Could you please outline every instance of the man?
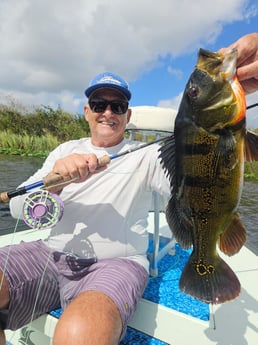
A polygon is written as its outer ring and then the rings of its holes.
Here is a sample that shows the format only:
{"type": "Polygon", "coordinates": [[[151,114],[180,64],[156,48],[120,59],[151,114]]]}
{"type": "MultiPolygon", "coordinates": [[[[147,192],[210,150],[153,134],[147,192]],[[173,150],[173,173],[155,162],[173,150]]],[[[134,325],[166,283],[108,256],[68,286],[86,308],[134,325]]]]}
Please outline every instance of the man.
{"type": "MultiPolygon", "coordinates": [[[[125,332],[127,323],[134,311],[148,281],[148,262],[146,256],[148,241],[146,218],[150,204],[150,191],[155,190],[168,196],[170,192],[169,183],[160,165],[157,144],[112,161],[108,166],[98,167],[98,158],[106,154],[118,153],[139,144],[123,138],[124,129],[131,116],[131,111],[128,106],[131,95],[126,82],[118,76],[111,73],[104,73],[94,78],[85,92],[89,102],[85,107],[85,118],[89,123],[92,137],[62,144],[51,153],[41,169],[32,177],[25,184],[41,179],[51,171],[62,175],[67,182],[66,186],[55,187],[51,191],[59,193],[65,205],[65,212],[63,218],[52,231],[47,242],[37,242],[12,246],[11,255],[7,260],[8,248],[0,249],[0,268],[5,273],[0,294],[0,318],[2,329],[7,328],[15,329],[30,321],[31,317],[35,317],[60,305],[64,308],[64,312],[57,325],[54,337],[54,345],[87,345],[117,345],[125,332]],[[37,292],[40,285],[40,292],[37,299],[37,292]]],[[[248,81],[252,82],[252,91],[258,87],[254,82],[257,77],[257,69],[258,34],[252,34],[244,37],[236,43],[240,53],[239,58],[250,56],[242,63],[252,67],[248,72],[249,81],[245,77],[245,86],[248,90],[248,81]]],[[[10,205],[13,216],[19,216],[23,198],[13,198],[10,205]]]]}
{"type": "MultiPolygon", "coordinates": [[[[148,263],[146,252],[148,246],[147,217],[151,199],[150,194],[153,189],[169,196],[170,191],[169,184],[160,165],[158,148],[157,144],[145,149],[140,150],[112,161],[108,166],[98,167],[98,158],[103,156],[121,152],[141,144],[124,138],[124,131],[132,113],[128,106],[131,95],[126,82],[118,76],[111,73],[103,73],[94,78],[85,92],[89,102],[85,107],[85,118],[90,125],[91,137],[73,141],[62,144],[51,153],[40,170],[24,184],[39,180],[52,171],[62,175],[67,181],[77,178],[66,186],[55,187],[51,190],[60,194],[65,206],[65,211],[62,219],[52,230],[47,243],[39,242],[13,246],[7,263],[6,276],[9,285],[10,297],[8,317],[1,321],[6,323],[7,328],[15,329],[30,321],[34,305],[36,307],[33,318],[61,305],[64,310],[55,332],[54,344],[118,344],[125,331],[129,319],[132,315],[148,281],[148,263]],[[41,285],[40,296],[36,302],[37,287],[41,285]],[[29,296],[30,302],[26,306],[23,302],[29,296]],[[13,275],[18,276],[16,281],[12,282],[13,275]]],[[[14,198],[10,204],[13,216],[18,217],[22,206],[23,198],[14,198]]],[[[1,263],[6,262],[8,248],[0,253],[1,263]]]]}

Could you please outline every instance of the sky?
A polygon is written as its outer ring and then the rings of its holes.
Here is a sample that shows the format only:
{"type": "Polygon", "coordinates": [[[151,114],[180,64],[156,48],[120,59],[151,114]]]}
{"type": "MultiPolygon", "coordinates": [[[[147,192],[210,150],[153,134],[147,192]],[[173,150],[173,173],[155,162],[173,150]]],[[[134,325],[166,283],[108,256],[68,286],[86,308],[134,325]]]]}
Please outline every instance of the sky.
{"type": "MultiPolygon", "coordinates": [[[[85,101],[84,91],[90,81],[95,75],[104,71],[109,71],[119,74],[129,82],[132,95],[131,106],[149,105],[154,106],[170,107],[177,109],[186,83],[196,63],[199,47],[215,51],[232,43],[243,35],[257,31],[258,15],[258,0],[216,0],[212,1],[202,0],[161,0],[157,1],[143,0],[43,0],[0,0],[0,103],[12,103],[29,107],[33,106],[48,105],[54,108],[60,107],[65,111],[82,114],[85,101]]],[[[258,107],[247,111],[247,122],[249,127],[258,126],[258,107]]],[[[258,103],[258,92],[247,97],[247,104],[258,103]]]]}

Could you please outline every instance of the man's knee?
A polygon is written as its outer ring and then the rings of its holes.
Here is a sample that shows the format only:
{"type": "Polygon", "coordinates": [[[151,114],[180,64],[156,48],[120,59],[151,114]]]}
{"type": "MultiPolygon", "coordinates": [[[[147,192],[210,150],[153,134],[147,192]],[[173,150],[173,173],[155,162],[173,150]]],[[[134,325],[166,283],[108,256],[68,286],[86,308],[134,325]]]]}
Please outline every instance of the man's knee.
{"type": "Polygon", "coordinates": [[[65,310],[57,325],[54,340],[54,344],[69,344],[69,338],[73,340],[76,344],[102,344],[109,345],[118,344],[122,330],[122,324],[120,314],[114,302],[108,297],[100,292],[92,291],[88,291],[80,294],[65,310]],[[78,342],[75,342],[76,338],[78,342]]]}

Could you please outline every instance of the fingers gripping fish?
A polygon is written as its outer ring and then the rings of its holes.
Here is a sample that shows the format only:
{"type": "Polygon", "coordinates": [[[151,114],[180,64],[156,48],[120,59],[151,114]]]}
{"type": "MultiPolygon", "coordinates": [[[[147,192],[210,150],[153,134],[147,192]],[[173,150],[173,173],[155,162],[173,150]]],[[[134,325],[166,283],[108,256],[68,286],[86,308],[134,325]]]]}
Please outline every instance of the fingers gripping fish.
{"type": "Polygon", "coordinates": [[[170,178],[173,195],[168,204],[166,214],[168,223],[179,243],[185,248],[193,247],[192,253],[182,273],[180,280],[180,286],[181,290],[200,300],[213,304],[220,303],[236,298],[240,292],[240,283],[236,275],[231,269],[219,256],[216,247],[228,255],[232,255],[238,252],[246,241],[246,235],[245,228],[236,212],[241,196],[243,181],[245,150],[249,160],[257,159],[258,147],[258,140],[254,133],[246,133],[245,116],[246,105],[244,92],[236,77],[236,69],[237,51],[233,50],[225,55],[200,49],[197,64],[186,86],[175,122],[174,135],[170,137],[161,149],[161,155],[162,162],[170,178]]]}

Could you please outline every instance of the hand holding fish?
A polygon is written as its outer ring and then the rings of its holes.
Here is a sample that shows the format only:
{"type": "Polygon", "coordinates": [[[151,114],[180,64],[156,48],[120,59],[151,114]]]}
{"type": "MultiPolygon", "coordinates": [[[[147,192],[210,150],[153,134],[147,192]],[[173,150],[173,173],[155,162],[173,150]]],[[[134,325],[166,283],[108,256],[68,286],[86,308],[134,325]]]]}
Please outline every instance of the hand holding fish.
{"type": "Polygon", "coordinates": [[[229,49],[236,48],[238,52],[237,69],[237,73],[238,79],[247,94],[254,92],[258,90],[258,33],[251,33],[243,36],[235,42],[226,48],[222,48],[219,52],[224,53],[228,51],[229,49]]]}

